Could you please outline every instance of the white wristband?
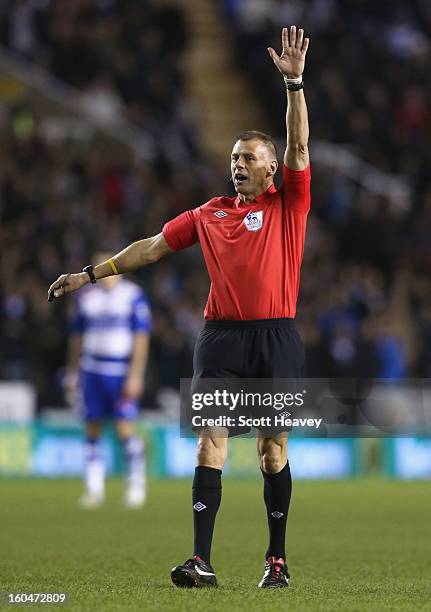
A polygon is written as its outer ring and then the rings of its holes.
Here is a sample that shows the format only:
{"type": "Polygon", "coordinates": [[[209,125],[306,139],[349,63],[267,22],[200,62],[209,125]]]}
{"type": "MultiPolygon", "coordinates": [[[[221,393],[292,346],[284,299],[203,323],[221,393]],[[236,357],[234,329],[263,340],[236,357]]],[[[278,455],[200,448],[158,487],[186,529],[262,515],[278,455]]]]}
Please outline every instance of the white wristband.
{"type": "Polygon", "coordinates": [[[303,80],[303,78],[301,74],[299,77],[293,78],[289,78],[285,76],[284,75],[284,80],[286,84],[301,84],[303,80]]]}

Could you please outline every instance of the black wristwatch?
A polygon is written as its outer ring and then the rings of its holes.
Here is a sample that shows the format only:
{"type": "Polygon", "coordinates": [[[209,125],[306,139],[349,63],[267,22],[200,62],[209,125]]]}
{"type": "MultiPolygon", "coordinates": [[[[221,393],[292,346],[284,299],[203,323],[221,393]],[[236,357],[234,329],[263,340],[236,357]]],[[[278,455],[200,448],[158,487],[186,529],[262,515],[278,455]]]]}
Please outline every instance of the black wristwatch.
{"type": "Polygon", "coordinates": [[[301,83],[286,83],[286,89],[289,91],[294,91],[292,92],[298,91],[304,88],[304,81],[301,81],[301,83]]]}
{"type": "Polygon", "coordinates": [[[84,267],[82,271],[88,274],[89,277],[92,284],[95,284],[97,281],[93,271],[93,265],[88,265],[84,267]]]}

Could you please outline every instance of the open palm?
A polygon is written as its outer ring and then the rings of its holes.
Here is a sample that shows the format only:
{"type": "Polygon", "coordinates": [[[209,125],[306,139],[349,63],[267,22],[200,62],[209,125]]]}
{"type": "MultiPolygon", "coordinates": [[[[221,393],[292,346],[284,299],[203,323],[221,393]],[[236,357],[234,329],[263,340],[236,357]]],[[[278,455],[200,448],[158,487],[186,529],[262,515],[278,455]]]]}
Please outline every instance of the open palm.
{"type": "Polygon", "coordinates": [[[289,28],[283,28],[282,33],[282,52],[280,57],[272,47],[267,49],[274,63],[283,76],[290,78],[297,78],[303,74],[305,62],[305,58],[309,43],[309,38],[304,38],[304,29],[297,29],[295,25],[289,28]]]}

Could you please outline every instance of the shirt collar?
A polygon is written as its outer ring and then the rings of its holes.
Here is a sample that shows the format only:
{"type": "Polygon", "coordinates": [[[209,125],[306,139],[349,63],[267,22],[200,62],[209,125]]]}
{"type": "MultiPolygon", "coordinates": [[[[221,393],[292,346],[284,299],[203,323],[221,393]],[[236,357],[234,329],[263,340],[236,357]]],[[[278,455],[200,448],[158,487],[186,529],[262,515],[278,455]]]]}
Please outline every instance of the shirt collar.
{"type": "MultiPolygon", "coordinates": [[[[244,205],[251,205],[254,203],[258,203],[258,204],[262,203],[266,200],[268,195],[276,192],[277,190],[274,184],[271,184],[267,190],[261,194],[257,196],[256,197],[254,201],[246,204],[244,205]]],[[[241,204],[244,204],[240,198],[239,193],[233,203],[237,206],[241,204]]]]}

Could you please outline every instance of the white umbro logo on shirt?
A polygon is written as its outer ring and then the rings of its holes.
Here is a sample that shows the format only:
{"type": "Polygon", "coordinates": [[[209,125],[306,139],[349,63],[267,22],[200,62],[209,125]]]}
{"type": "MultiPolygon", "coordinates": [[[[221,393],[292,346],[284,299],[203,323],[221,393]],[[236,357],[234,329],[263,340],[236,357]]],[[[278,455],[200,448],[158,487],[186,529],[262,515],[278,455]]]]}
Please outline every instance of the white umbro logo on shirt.
{"type": "Polygon", "coordinates": [[[219,218],[224,218],[222,217],[228,216],[228,212],[227,214],[225,211],[219,210],[221,211],[214,212],[214,215],[219,218]]]}

